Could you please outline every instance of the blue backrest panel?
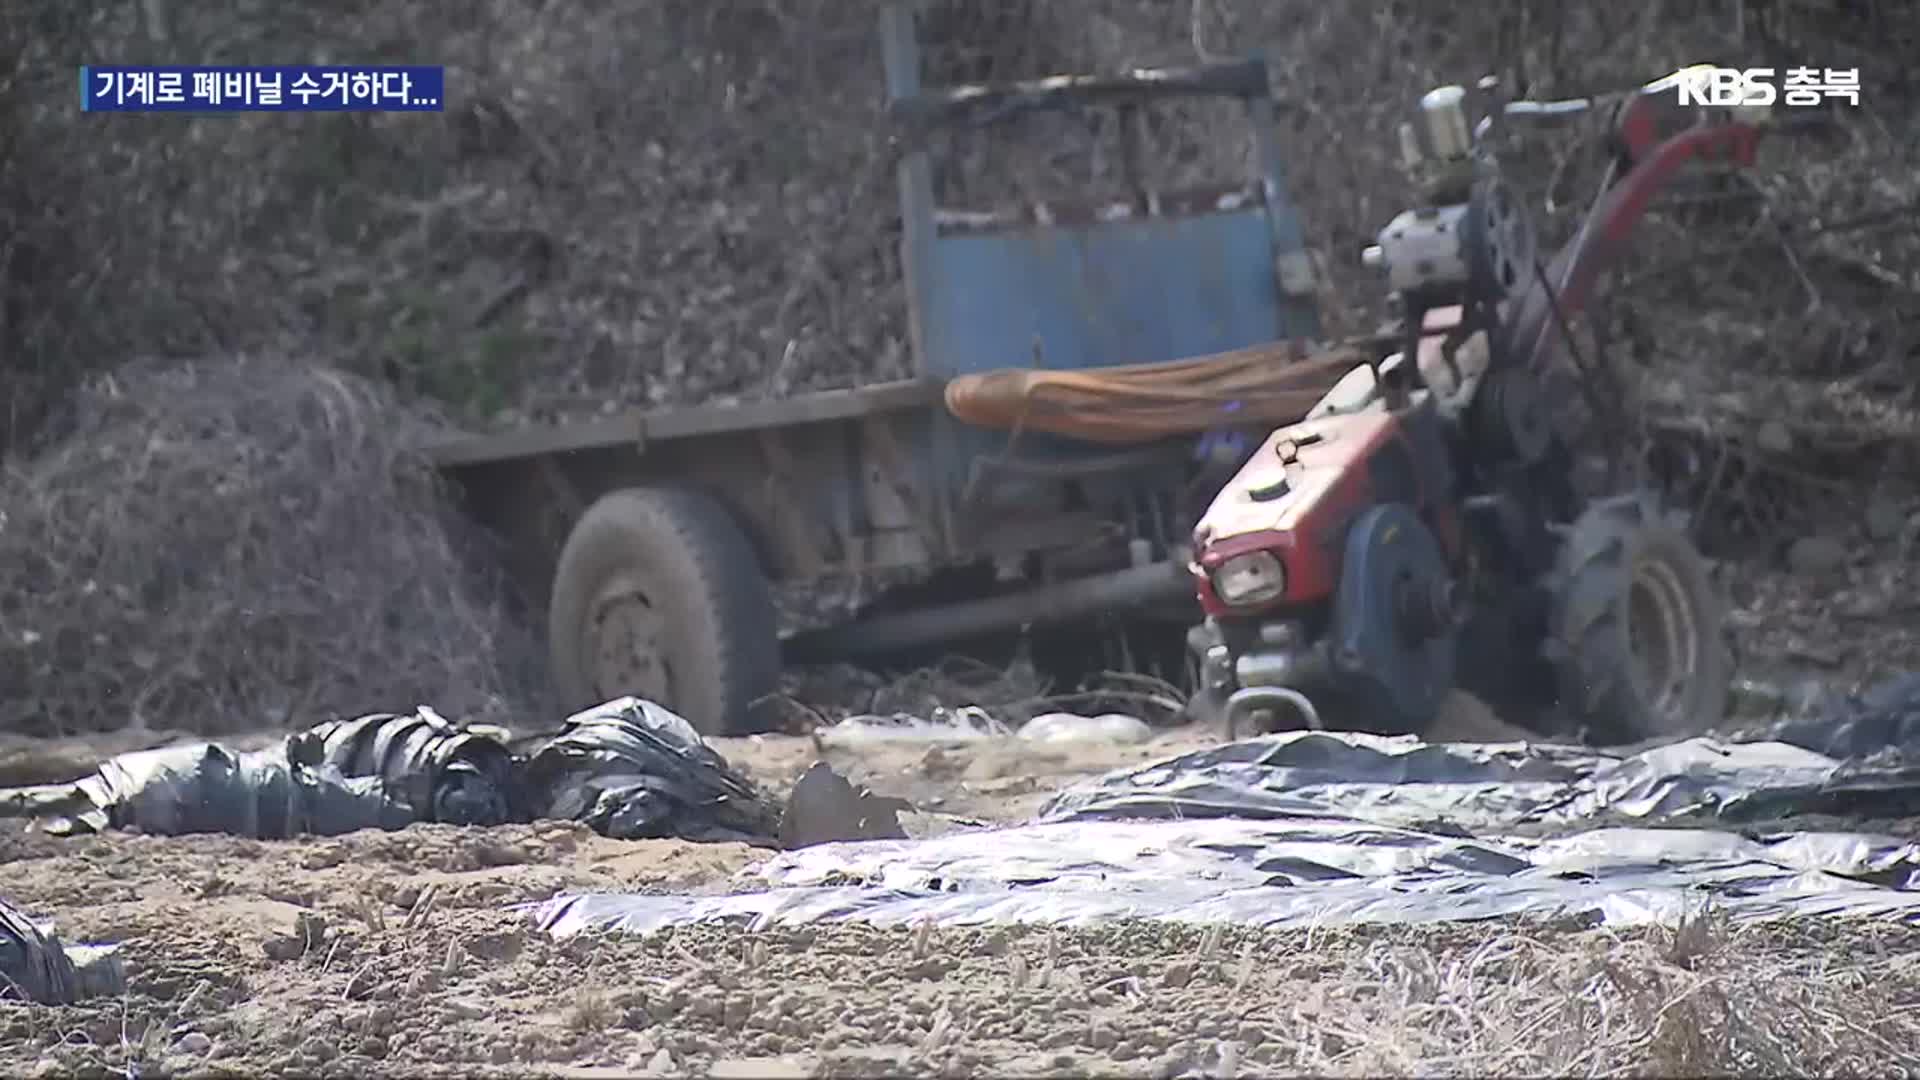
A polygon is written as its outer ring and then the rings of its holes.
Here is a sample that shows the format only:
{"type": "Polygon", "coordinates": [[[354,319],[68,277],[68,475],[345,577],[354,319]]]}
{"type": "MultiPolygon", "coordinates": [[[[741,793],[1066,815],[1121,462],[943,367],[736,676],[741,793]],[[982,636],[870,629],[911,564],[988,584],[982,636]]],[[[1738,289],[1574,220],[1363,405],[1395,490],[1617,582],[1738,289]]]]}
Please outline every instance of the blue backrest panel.
{"type": "Polygon", "coordinates": [[[934,246],[924,325],[926,374],[941,378],[1007,367],[1076,368],[1163,361],[1238,348],[1285,336],[1275,276],[1272,236],[1262,207],[1196,216],[1130,219],[1081,226],[939,236],[934,246]],[[1033,354],[1036,337],[1042,350],[1038,364],[1033,354]]]}

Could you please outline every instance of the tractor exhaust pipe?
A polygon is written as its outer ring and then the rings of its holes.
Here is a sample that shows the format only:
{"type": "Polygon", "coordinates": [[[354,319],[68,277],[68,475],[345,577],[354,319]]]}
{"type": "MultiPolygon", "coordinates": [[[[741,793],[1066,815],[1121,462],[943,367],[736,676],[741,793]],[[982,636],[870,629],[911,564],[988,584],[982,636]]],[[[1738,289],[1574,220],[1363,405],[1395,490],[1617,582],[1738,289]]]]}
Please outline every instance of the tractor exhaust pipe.
{"type": "Polygon", "coordinates": [[[1326,730],[1314,704],[1301,692],[1291,688],[1275,686],[1255,686],[1239,689],[1229,696],[1225,705],[1226,729],[1228,740],[1236,739],[1242,715],[1249,717],[1258,712],[1291,709],[1309,730],[1326,730]]]}

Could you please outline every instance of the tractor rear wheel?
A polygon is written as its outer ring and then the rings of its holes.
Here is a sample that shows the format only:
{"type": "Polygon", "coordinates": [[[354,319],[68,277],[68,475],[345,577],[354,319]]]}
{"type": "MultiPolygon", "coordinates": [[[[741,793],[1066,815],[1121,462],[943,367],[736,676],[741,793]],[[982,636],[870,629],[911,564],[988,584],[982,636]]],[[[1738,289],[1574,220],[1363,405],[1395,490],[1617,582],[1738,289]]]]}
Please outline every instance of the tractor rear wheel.
{"type": "Polygon", "coordinates": [[[568,706],[584,708],[627,695],[648,699],[683,716],[704,735],[731,735],[767,730],[770,697],[777,689],[782,663],[772,593],[751,543],[723,504],[702,492],[666,488],[633,488],[611,492],[594,503],[575,525],[557,562],[549,611],[548,638],[555,681],[568,706]]]}
{"type": "Polygon", "coordinates": [[[1610,746],[1698,733],[1724,717],[1733,667],[1724,632],[1723,604],[1706,562],[1675,518],[1662,514],[1651,495],[1631,494],[1594,501],[1566,535],[1553,581],[1552,648],[1561,708],[1573,727],[1584,729],[1589,740],[1610,746]]]}

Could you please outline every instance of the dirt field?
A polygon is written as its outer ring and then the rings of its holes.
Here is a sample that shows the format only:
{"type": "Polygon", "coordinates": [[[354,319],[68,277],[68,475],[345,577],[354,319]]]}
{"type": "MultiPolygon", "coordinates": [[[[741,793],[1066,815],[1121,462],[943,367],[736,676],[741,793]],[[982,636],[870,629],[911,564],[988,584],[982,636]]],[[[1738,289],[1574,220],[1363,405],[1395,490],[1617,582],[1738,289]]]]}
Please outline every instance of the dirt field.
{"type": "MultiPolygon", "coordinates": [[[[584,937],[554,944],[505,906],[567,889],[714,890],[763,854],[744,847],[609,841],[567,824],[477,830],[434,827],[287,843],[124,836],[67,841],[9,833],[0,843],[5,892],[37,914],[56,916],[67,941],[123,940],[132,986],[126,998],[61,1009],[0,1004],[0,1073],[30,1075],[535,1075],[587,1077],[642,1075],[1255,1075],[1272,1073],[1840,1072],[1920,1065],[1920,935],[1893,926],[1836,924],[1735,930],[1710,924],[1628,937],[1533,924],[1295,934],[1211,932],[1144,924],[1065,932],[687,929],[648,939],[584,937]]],[[[1054,751],[890,746],[827,755],[854,779],[953,815],[1017,819],[1061,784],[1111,766],[1194,747],[1213,736],[1186,730],[1143,746],[1054,751]]],[[[778,790],[816,758],[808,738],[724,740],[721,751],[778,790]]],[[[85,745],[0,747],[3,771],[35,777],[85,745]]]]}

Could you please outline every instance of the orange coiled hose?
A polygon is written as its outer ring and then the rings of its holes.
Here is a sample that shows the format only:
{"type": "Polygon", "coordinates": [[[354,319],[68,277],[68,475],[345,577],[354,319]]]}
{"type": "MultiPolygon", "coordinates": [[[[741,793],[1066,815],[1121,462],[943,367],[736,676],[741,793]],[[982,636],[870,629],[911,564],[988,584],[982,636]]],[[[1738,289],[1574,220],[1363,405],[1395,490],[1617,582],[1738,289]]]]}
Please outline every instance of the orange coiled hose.
{"type": "Polygon", "coordinates": [[[1162,363],[1082,369],[1005,369],[956,377],[945,386],[945,403],[952,416],[967,424],[987,428],[1032,430],[1107,444],[1129,444],[1203,431],[1225,424],[1260,424],[1274,428],[1301,419],[1344,374],[1367,359],[1364,349],[1351,345],[1333,345],[1309,353],[1300,342],[1272,342],[1222,353],[1162,363]]]}

